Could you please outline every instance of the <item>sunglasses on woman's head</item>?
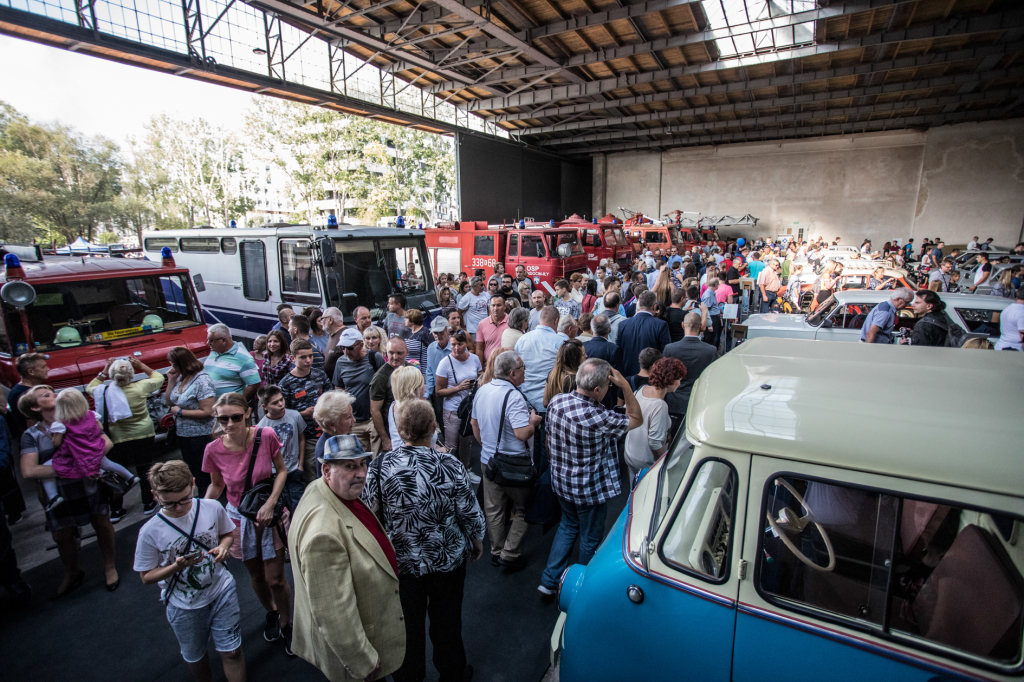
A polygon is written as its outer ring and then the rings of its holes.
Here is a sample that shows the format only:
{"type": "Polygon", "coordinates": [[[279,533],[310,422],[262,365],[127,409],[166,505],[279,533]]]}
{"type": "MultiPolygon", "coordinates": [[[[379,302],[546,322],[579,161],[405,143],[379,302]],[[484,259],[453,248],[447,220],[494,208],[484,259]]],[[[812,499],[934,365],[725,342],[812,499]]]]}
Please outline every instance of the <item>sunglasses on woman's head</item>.
{"type": "Polygon", "coordinates": [[[235,423],[241,422],[244,418],[244,414],[233,414],[231,415],[217,416],[217,421],[222,424],[226,424],[230,422],[235,423]]]}

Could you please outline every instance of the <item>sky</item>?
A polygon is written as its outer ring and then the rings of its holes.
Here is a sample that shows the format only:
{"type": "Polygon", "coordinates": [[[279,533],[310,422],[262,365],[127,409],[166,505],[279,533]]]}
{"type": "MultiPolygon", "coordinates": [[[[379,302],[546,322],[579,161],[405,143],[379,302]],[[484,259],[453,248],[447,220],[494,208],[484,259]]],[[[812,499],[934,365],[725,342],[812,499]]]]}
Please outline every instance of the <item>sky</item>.
{"type": "Polygon", "coordinates": [[[241,91],[144,69],[1,35],[0,37],[0,100],[9,104],[36,123],[59,121],[89,136],[102,135],[123,145],[129,136],[140,139],[144,136],[143,124],[153,116],[162,113],[177,118],[203,118],[220,127],[241,130],[244,113],[253,95],[241,91]]]}

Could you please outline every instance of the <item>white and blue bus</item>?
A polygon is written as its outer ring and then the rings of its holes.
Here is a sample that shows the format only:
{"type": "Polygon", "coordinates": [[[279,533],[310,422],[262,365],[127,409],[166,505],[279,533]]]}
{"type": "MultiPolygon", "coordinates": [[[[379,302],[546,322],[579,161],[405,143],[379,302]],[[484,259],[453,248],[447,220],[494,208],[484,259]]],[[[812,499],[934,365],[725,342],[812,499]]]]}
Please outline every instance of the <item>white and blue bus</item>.
{"type": "Polygon", "coordinates": [[[249,345],[257,336],[267,333],[278,320],[276,306],[284,301],[298,311],[307,306],[339,307],[349,323],[356,307],[367,307],[376,321],[386,314],[389,295],[400,292],[407,296],[407,308],[423,309],[426,317],[437,306],[432,274],[422,230],[352,226],[322,228],[304,225],[277,224],[259,228],[202,228],[145,232],[142,238],[145,257],[157,261],[163,247],[170,248],[178,265],[189,269],[208,324],[224,323],[231,329],[233,337],[249,345]]]}

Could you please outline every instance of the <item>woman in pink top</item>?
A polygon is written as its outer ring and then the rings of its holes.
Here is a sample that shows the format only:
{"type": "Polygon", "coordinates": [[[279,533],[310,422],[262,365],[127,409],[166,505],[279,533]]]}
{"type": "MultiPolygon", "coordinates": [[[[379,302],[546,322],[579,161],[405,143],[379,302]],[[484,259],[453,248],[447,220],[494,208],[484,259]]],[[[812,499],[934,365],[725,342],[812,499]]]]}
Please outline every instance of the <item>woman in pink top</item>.
{"type": "Polygon", "coordinates": [[[291,590],[285,578],[284,561],[284,539],[280,525],[270,527],[274,507],[284,488],[287,473],[282,454],[282,446],[273,429],[267,428],[260,429],[260,443],[252,478],[253,485],[274,475],[273,489],[266,503],[259,511],[256,523],[241,516],[237,509],[246,489],[246,478],[255,443],[257,429],[251,426],[251,411],[243,397],[236,393],[225,393],[218,398],[213,410],[222,434],[208,444],[204,454],[202,470],[210,474],[211,482],[204,497],[217,500],[226,490],[228,516],[234,521],[236,528],[230,551],[231,556],[242,560],[249,573],[254,592],[267,612],[264,636],[268,642],[284,637],[286,653],[291,657],[291,590]]]}

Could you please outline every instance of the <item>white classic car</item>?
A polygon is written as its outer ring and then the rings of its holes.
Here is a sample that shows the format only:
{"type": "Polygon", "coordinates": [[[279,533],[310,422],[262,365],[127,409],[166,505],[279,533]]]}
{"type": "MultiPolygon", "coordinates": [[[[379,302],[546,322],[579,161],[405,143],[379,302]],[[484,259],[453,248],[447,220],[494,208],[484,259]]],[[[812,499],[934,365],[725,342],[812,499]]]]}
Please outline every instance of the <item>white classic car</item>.
{"type": "MultiPolygon", "coordinates": [[[[838,292],[826,300],[810,315],[772,313],[750,315],[741,325],[734,325],[734,329],[747,338],[770,337],[858,342],[867,313],[875,306],[891,297],[892,291],[849,290],[838,292]]],[[[997,316],[994,321],[992,317],[1013,302],[1001,297],[938,293],[945,303],[948,316],[971,336],[985,337],[994,343],[999,336],[997,316]]],[[[896,329],[912,329],[916,321],[912,311],[906,308],[900,311],[896,329]]]]}

